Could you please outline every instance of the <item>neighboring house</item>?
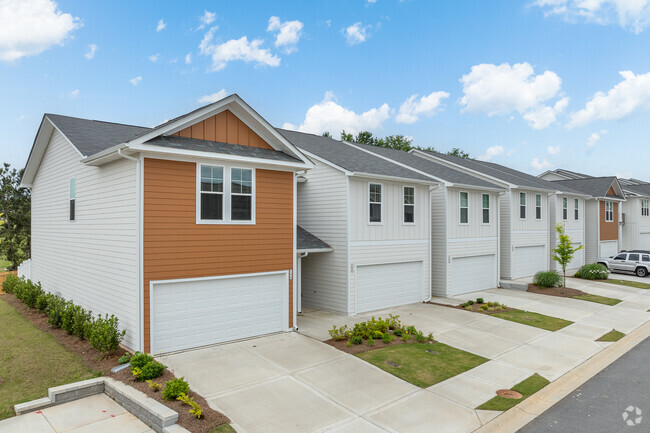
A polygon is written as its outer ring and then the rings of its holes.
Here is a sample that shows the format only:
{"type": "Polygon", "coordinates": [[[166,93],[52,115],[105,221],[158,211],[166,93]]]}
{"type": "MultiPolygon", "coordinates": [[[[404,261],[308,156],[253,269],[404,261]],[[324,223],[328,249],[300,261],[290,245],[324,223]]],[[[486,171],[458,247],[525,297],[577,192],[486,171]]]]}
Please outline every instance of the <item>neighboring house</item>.
{"type": "Polygon", "coordinates": [[[134,126],[46,114],[38,130],[21,185],[32,189],[32,246],[31,279],[42,282],[44,289],[60,294],[95,313],[115,314],[126,331],[125,347],[158,354],[295,328],[297,296],[293,284],[299,247],[308,250],[316,241],[297,228],[296,204],[297,172],[314,167],[304,155],[235,94],[153,128],[134,126]],[[306,245],[296,245],[301,238],[306,245]]]}
{"type": "Polygon", "coordinates": [[[312,160],[316,167],[303,174],[304,181],[298,183],[298,223],[333,248],[331,252],[307,255],[301,259],[301,303],[303,308],[313,308],[353,314],[428,300],[431,295],[431,245],[429,191],[437,182],[430,177],[414,171],[331,138],[280,129],[279,132],[312,160]]]}
{"type": "MultiPolygon", "coordinates": [[[[581,193],[569,188],[565,191],[558,190],[556,185],[533,176],[495,163],[461,158],[429,151],[411,150],[412,154],[464,172],[500,186],[506,190],[499,198],[499,211],[500,273],[501,279],[513,279],[530,276],[541,270],[551,269],[550,257],[555,239],[555,233],[552,229],[556,222],[554,206],[555,194],[569,193],[568,197],[580,198],[579,205],[585,203],[581,193]]],[[[584,235],[574,232],[576,243],[584,243],[584,235]]],[[[582,223],[579,218],[577,224],[582,223]]]]}
{"type": "Polygon", "coordinates": [[[499,219],[498,196],[506,190],[497,185],[466,173],[404,151],[353,143],[346,143],[372,155],[376,155],[428,176],[441,184],[431,190],[431,220],[432,294],[436,296],[450,296],[498,287],[499,283],[499,219]]]}

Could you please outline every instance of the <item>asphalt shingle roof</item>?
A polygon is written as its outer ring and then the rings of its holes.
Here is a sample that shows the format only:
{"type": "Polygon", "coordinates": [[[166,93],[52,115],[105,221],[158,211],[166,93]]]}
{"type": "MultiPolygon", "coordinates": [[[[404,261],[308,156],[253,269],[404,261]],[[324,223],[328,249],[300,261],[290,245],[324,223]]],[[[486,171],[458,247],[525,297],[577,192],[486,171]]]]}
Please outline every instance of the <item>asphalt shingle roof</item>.
{"type": "Polygon", "coordinates": [[[642,183],[640,184],[634,184],[622,185],[622,187],[625,191],[629,191],[636,194],[648,197],[650,197],[650,184],[646,183],[642,183]]]}
{"type": "Polygon", "coordinates": [[[354,148],[340,141],[327,137],[281,129],[277,129],[287,140],[300,149],[311,153],[351,172],[362,173],[411,179],[436,183],[433,179],[381,158],[369,154],[359,149],[354,148]]]}
{"type": "MultiPolygon", "coordinates": [[[[595,177],[580,179],[561,180],[553,181],[551,183],[561,185],[563,189],[564,187],[571,188],[593,197],[606,197],[609,189],[616,180],[616,176],[610,176],[608,177],[595,177]]],[[[621,199],[625,198],[617,195],[616,197],[621,199]]]]}
{"type": "Polygon", "coordinates": [[[300,226],[297,226],[297,237],[296,241],[297,245],[297,250],[329,249],[332,247],[311,233],[304,229],[300,226]]]}

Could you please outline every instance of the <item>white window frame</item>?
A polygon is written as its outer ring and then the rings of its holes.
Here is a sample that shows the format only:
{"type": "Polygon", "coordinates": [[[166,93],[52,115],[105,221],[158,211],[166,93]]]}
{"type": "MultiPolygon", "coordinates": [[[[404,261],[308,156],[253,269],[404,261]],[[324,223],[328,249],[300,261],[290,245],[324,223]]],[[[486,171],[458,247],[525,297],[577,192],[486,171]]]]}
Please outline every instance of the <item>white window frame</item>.
{"type": "Polygon", "coordinates": [[[540,222],[543,218],[543,199],[541,194],[535,194],[535,219],[540,222]],[[539,208],[539,218],[537,215],[537,210],[539,208]],[[537,198],[539,198],[539,206],[537,204],[537,198]]]}
{"type": "Polygon", "coordinates": [[[568,199],[567,197],[563,197],[562,200],[562,218],[564,221],[568,220],[568,199]]]}
{"type": "MultiPolygon", "coordinates": [[[[196,224],[231,225],[256,225],[256,169],[252,167],[238,166],[220,163],[196,163],[196,224]],[[201,220],[201,168],[202,166],[223,167],[223,178],[224,186],[222,195],[223,199],[222,205],[223,209],[222,220],[201,220]],[[252,187],[251,196],[251,220],[247,221],[237,220],[231,220],[231,177],[232,169],[237,169],[250,170],[252,187]]],[[[236,194],[239,195],[247,195],[245,194],[236,194]]]]}
{"type": "Polygon", "coordinates": [[[574,220],[577,221],[579,220],[579,200],[580,199],[576,198],[574,200],[574,220]]]}
{"type": "Polygon", "coordinates": [[[519,192],[519,219],[522,220],[526,220],[527,216],[527,193],[523,192],[519,192]],[[524,212],[524,216],[522,218],[521,213],[523,207],[524,212]],[[522,204],[522,196],[524,199],[524,204],[522,204]]]}
{"type": "Polygon", "coordinates": [[[459,213],[459,220],[458,218],[459,225],[464,225],[462,226],[469,225],[470,223],[470,199],[469,192],[465,191],[459,191],[459,196],[458,194],[459,201],[458,205],[459,213]],[[467,207],[466,205],[467,213],[467,222],[462,222],[462,208],[463,210],[462,203],[462,194],[466,194],[467,196],[467,207]]]}
{"type": "Polygon", "coordinates": [[[373,182],[368,182],[367,194],[367,206],[368,216],[367,220],[369,225],[383,225],[384,220],[383,215],[384,217],[383,206],[383,201],[385,189],[383,183],[373,182]],[[370,221],[370,203],[375,204],[379,204],[380,210],[380,221],[370,221]],[[370,185],[376,185],[380,186],[380,202],[370,202],[370,185]]]}
{"type": "Polygon", "coordinates": [[[490,194],[484,192],[481,196],[481,203],[482,211],[481,215],[482,225],[490,225],[491,223],[491,201],[490,194]],[[484,205],[484,197],[487,196],[488,198],[488,206],[487,209],[484,205]],[[488,222],[486,223],[484,218],[485,210],[489,211],[488,212],[488,222]]]}
{"type": "Polygon", "coordinates": [[[642,199],[641,202],[641,216],[645,216],[646,217],[650,216],[650,200],[646,199],[642,199]]]}
{"type": "Polygon", "coordinates": [[[402,185],[402,225],[416,225],[416,202],[417,188],[413,186],[409,185],[402,185]],[[413,204],[407,204],[404,202],[405,198],[405,188],[413,188],[413,204]],[[405,210],[406,206],[413,206],[413,222],[407,222],[403,219],[405,219],[405,210]]]}
{"type": "Polygon", "coordinates": [[[75,222],[77,218],[76,197],[76,177],[70,177],[69,180],[69,188],[68,211],[68,222],[75,222]],[[70,205],[73,200],[74,202],[74,218],[70,218],[70,205]]]}
{"type": "Polygon", "coordinates": [[[605,201],[605,222],[613,222],[614,220],[614,209],[613,202],[609,201],[605,201]],[[610,209],[607,208],[612,208],[610,209]]]}

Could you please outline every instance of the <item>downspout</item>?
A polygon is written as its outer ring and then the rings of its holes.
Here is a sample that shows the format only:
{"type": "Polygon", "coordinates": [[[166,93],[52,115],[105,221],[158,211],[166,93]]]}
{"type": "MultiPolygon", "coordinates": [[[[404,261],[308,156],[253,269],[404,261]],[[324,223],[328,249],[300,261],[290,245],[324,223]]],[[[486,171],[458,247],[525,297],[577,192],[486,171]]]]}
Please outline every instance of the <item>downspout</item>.
{"type": "Polygon", "coordinates": [[[432,217],[432,211],[431,209],[433,201],[431,196],[433,191],[441,186],[438,184],[429,186],[429,193],[428,216],[429,244],[428,249],[428,254],[429,282],[428,297],[422,302],[424,303],[428,302],[433,298],[432,289],[432,282],[433,278],[432,271],[432,248],[433,244],[432,217]]]}
{"type": "Polygon", "coordinates": [[[139,325],[138,338],[138,343],[139,351],[144,352],[144,317],[143,310],[144,306],[143,295],[143,279],[142,268],[143,264],[142,249],[142,220],[143,212],[142,207],[143,203],[141,191],[142,182],[141,177],[142,170],[141,165],[141,159],[124,154],[121,149],[117,149],[117,154],[122,158],[136,162],[136,200],[138,217],[137,215],[138,269],[137,273],[138,285],[138,321],[139,325]]]}
{"type": "Polygon", "coordinates": [[[507,193],[504,191],[498,193],[497,200],[497,216],[496,220],[497,234],[497,287],[501,287],[500,281],[501,267],[500,269],[501,256],[501,252],[500,248],[501,244],[500,233],[500,220],[501,216],[500,207],[501,198],[507,193]]]}

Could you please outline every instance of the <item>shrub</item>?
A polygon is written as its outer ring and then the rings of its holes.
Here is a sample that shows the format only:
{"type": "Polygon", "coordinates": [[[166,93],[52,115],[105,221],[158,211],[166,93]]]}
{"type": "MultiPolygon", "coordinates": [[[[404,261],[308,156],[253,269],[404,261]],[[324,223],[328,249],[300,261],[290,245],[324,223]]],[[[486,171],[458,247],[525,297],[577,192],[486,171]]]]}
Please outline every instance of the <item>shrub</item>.
{"type": "Polygon", "coordinates": [[[575,275],[576,277],[586,279],[592,280],[603,279],[607,279],[609,274],[608,268],[601,264],[597,263],[595,264],[590,264],[582,266],[579,271],[575,275]]]}
{"type": "Polygon", "coordinates": [[[533,279],[533,283],[539,287],[543,288],[558,287],[562,286],[562,277],[554,271],[540,271],[535,274],[533,279]]]}
{"type": "Polygon", "coordinates": [[[190,397],[185,393],[181,393],[177,399],[177,400],[182,401],[182,402],[191,406],[189,413],[196,417],[199,420],[202,416],[202,410],[199,404],[197,403],[190,397]]]}
{"type": "Polygon", "coordinates": [[[142,370],[140,368],[136,367],[131,369],[131,372],[133,376],[138,381],[142,374],[142,370]]]}
{"type": "Polygon", "coordinates": [[[484,299],[482,298],[477,298],[476,301],[477,304],[482,304],[484,303],[484,299]]]}
{"type": "Polygon", "coordinates": [[[6,277],[5,281],[3,282],[2,287],[3,292],[10,294],[14,294],[16,286],[21,282],[21,279],[17,276],[12,274],[8,274],[6,277]]]}
{"type": "Polygon", "coordinates": [[[43,294],[39,295],[36,301],[36,308],[41,312],[45,312],[49,303],[50,299],[54,296],[52,294],[46,293],[41,293],[43,294]]]}
{"type": "Polygon", "coordinates": [[[383,333],[380,331],[375,331],[372,333],[372,337],[375,339],[383,339],[384,333],[383,333]]]}
{"type": "Polygon", "coordinates": [[[472,304],[473,306],[474,302],[473,300],[469,300],[468,299],[467,304],[471,306],[472,304]]]}
{"type": "Polygon", "coordinates": [[[144,381],[157,378],[157,377],[161,376],[166,368],[166,366],[156,361],[147,364],[141,368],[141,374],[138,378],[139,381],[144,381]]]}
{"type": "Polygon", "coordinates": [[[343,327],[338,328],[334,325],[332,329],[328,331],[331,338],[335,341],[339,341],[347,339],[348,328],[347,325],[341,326],[343,327]]]}
{"type": "Polygon", "coordinates": [[[370,336],[367,341],[367,345],[372,347],[373,346],[375,345],[375,342],[372,336],[370,336]]]}
{"type": "Polygon", "coordinates": [[[62,329],[68,332],[68,334],[72,334],[73,321],[74,311],[78,307],[74,305],[71,301],[67,301],[61,315],[61,329],[62,329]]]}
{"type": "Polygon", "coordinates": [[[76,305],[73,312],[71,333],[80,339],[84,339],[88,334],[89,327],[92,321],[92,312],[84,309],[76,305]]]}
{"type": "Polygon", "coordinates": [[[363,337],[361,336],[354,336],[349,339],[349,341],[354,345],[358,345],[363,343],[363,337]]]}
{"type": "Polygon", "coordinates": [[[23,281],[21,280],[17,285],[15,289],[15,294],[27,307],[32,308],[36,308],[36,302],[39,296],[44,293],[41,287],[40,283],[34,284],[31,280],[23,281]]]}
{"type": "Polygon", "coordinates": [[[390,330],[395,330],[399,328],[401,328],[401,322],[399,319],[400,315],[395,315],[389,314],[388,325],[390,330]]]}
{"type": "Polygon", "coordinates": [[[408,342],[411,337],[411,335],[407,333],[403,333],[405,334],[402,334],[401,339],[406,342],[408,342]]]}
{"type": "Polygon", "coordinates": [[[465,309],[469,311],[472,311],[473,309],[471,305],[467,305],[463,307],[465,308],[465,309]]]}
{"type": "Polygon", "coordinates": [[[156,392],[160,391],[162,387],[162,385],[156,382],[154,382],[151,380],[146,380],[147,385],[148,383],[149,388],[151,388],[156,392]]]}
{"type": "Polygon", "coordinates": [[[415,338],[418,343],[423,343],[427,340],[423,333],[420,331],[419,331],[415,334],[415,338]]]}
{"type": "Polygon", "coordinates": [[[177,399],[181,393],[189,394],[189,387],[188,383],[184,380],[184,376],[180,378],[177,378],[167,381],[161,395],[164,400],[171,401],[177,399]]]}
{"type": "Polygon", "coordinates": [[[66,302],[64,298],[59,295],[54,295],[49,299],[48,304],[45,311],[48,318],[48,322],[52,327],[56,329],[61,328],[61,324],[63,312],[66,306],[66,302]]]}
{"type": "Polygon", "coordinates": [[[487,304],[482,304],[480,308],[485,311],[486,310],[489,308],[487,304]]]}
{"type": "Polygon", "coordinates": [[[396,328],[393,332],[394,335],[398,337],[401,337],[403,334],[403,330],[400,328],[396,328]]]}
{"type": "Polygon", "coordinates": [[[124,364],[129,363],[131,359],[131,355],[129,352],[125,352],[118,360],[118,361],[120,364],[124,364]]]}
{"type": "Polygon", "coordinates": [[[388,332],[384,334],[382,338],[383,343],[388,344],[394,339],[394,336],[388,332]]]}
{"type": "Polygon", "coordinates": [[[88,325],[88,339],[92,347],[103,354],[109,354],[114,352],[119,346],[125,335],[126,331],[119,329],[119,321],[113,314],[109,317],[107,313],[104,318],[100,315],[88,325]]]}
{"type": "Polygon", "coordinates": [[[130,358],[131,369],[136,368],[141,368],[150,363],[154,362],[154,358],[148,354],[139,352],[134,352],[136,353],[132,356],[130,358]]]}

